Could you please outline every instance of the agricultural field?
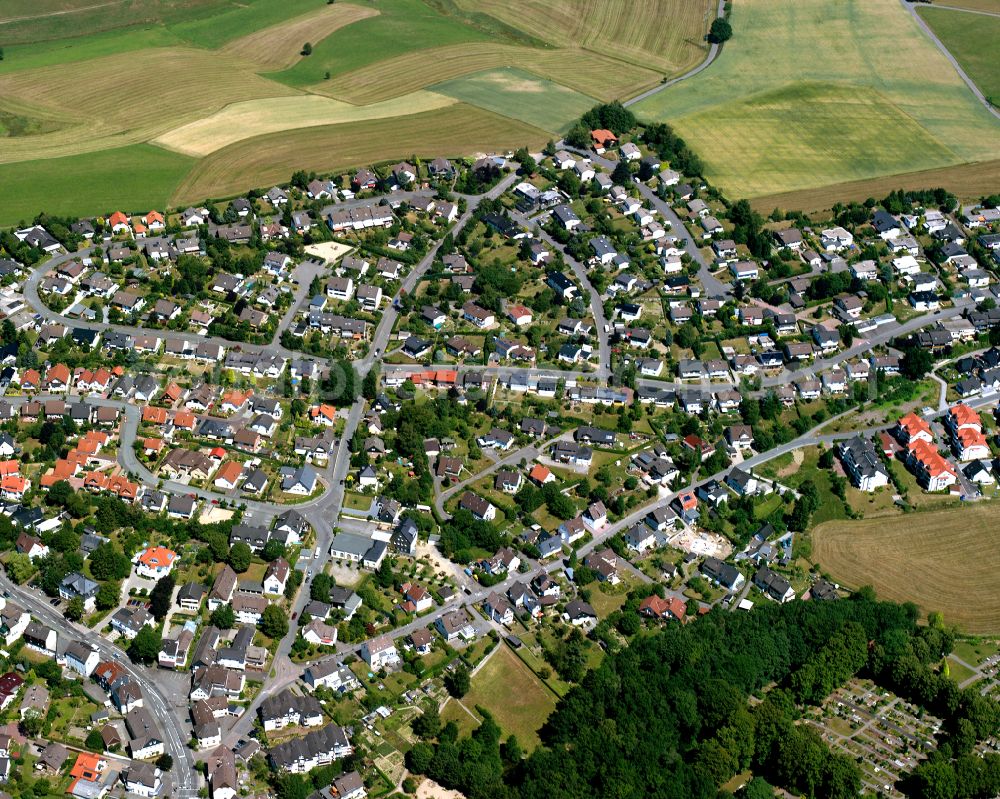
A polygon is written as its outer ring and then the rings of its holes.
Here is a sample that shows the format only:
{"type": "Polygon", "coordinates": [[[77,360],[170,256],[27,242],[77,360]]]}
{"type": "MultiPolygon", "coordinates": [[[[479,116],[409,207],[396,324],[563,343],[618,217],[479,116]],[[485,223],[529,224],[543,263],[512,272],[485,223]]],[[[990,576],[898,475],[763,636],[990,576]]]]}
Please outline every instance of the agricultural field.
{"type": "Polygon", "coordinates": [[[696,32],[706,30],[713,17],[716,4],[710,0],[554,0],[457,0],[459,7],[483,12],[519,29],[528,31],[557,47],[579,47],[627,62],[654,69],[664,74],[678,74],[694,66],[705,58],[708,47],[696,32]]]}
{"type": "Polygon", "coordinates": [[[751,0],[733,7],[734,36],[711,68],[677,86],[646,99],[633,108],[640,117],[669,121],[705,159],[708,176],[733,197],[753,197],[1000,158],[1000,124],[980,105],[944,57],[900,4],[849,0],[833,5],[817,0],[751,0]]]}
{"type": "Polygon", "coordinates": [[[511,7],[454,0],[358,0],[328,4],[318,0],[152,0],[142,4],[124,0],[9,0],[0,13],[4,59],[0,63],[0,167],[16,186],[34,181],[30,195],[0,202],[0,224],[70,203],[58,197],[64,182],[43,182],[67,167],[79,175],[81,166],[61,159],[151,144],[196,159],[183,181],[159,168],[142,174],[142,161],[129,161],[145,191],[107,194],[101,187],[117,184],[117,175],[100,171],[110,159],[94,155],[92,173],[74,207],[85,213],[101,213],[113,206],[139,211],[146,198],[173,197],[178,186],[198,191],[193,200],[285,180],[297,168],[345,168],[394,157],[457,155],[542,143],[565,130],[571,120],[596,101],[629,96],[701,61],[706,51],[703,38],[713,12],[711,0],[655,0],[572,3],[565,0],[550,7],[524,0],[511,7]],[[467,121],[467,126],[427,131],[428,116],[448,122],[467,121]],[[243,159],[233,178],[220,179],[219,166],[232,164],[233,152],[243,159]],[[572,27],[565,30],[546,21],[548,12],[572,27]]]}
{"type": "Polygon", "coordinates": [[[799,210],[805,213],[828,213],[835,203],[855,201],[861,202],[870,197],[882,198],[895,189],[918,190],[929,186],[946,188],[962,200],[975,200],[994,191],[1000,179],[1000,159],[987,161],[834,184],[828,186],[764,195],[751,200],[751,205],[758,211],[769,213],[776,207],[785,210],[799,210]]]}
{"type": "Polygon", "coordinates": [[[250,186],[265,185],[287,180],[291,169],[322,172],[332,172],[359,164],[410,157],[419,142],[421,157],[454,156],[468,153],[504,150],[523,145],[541,147],[549,137],[548,132],[463,104],[456,104],[439,110],[393,118],[390,125],[384,120],[374,120],[331,126],[314,127],[257,137],[225,147],[198,161],[171,196],[171,204],[180,204],[205,198],[230,196],[250,186]]]}
{"type": "Polygon", "coordinates": [[[505,734],[514,734],[522,746],[529,752],[540,743],[537,733],[556,705],[556,697],[506,645],[501,644],[485,665],[473,677],[469,693],[459,701],[473,715],[477,706],[485,708],[492,715],[505,734]],[[517,691],[512,693],[510,689],[512,685],[517,685],[517,691]]]}
{"type": "Polygon", "coordinates": [[[994,104],[1000,104],[1000,61],[997,57],[996,42],[1000,40],[1000,4],[995,16],[940,8],[920,9],[918,13],[934,32],[986,97],[991,99],[994,104]]]}
{"type": "Polygon", "coordinates": [[[432,91],[527,123],[546,130],[563,132],[587,110],[597,103],[595,99],[552,82],[544,80],[517,69],[501,69],[474,74],[432,86],[432,91]]]}
{"type": "Polygon", "coordinates": [[[812,561],[836,580],[852,587],[871,584],[880,597],[890,600],[916,602],[924,613],[940,611],[948,624],[955,624],[970,634],[992,634],[1000,628],[1000,532],[994,522],[996,510],[990,502],[982,502],[972,506],[912,513],[895,517],[856,521],[831,521],[820,525],[812,532],[812,561]]]}
{"type": "Polygon", "coordinates": [[[153,143],[184,154],[199,157],[207,155],[231,144],[258,136],[294,129],[400,117],[444,108],[458,101],[454,98],[431,92],[419,91],[412,94],[365,106],[358,106],[316,95],[299,95],[247,101],[230,105],[210,116],[185,125],[159,136],[153,143]]]}
{"type": "Polygon", "coordinates": [[[415,52],[376,62],[367,67],[333,77],[331,80],[309,86],[309,90],[359,104],[374,102],[460,77],[467,74],[515,65],[519,68],[555,82],[574,90],[607,100],[636,93],[658,81],[657,73],[598,54],[580,50],[559,49],[547,50],[526,48],[496,41],[446,46],[415,52]]]}
{"type": "Polygon", "coordinates": [[[189,157],[146,144],[132,146],[52,159],[0,165],[0,184],[5,188],[0,204],[0,224],[18,224],[32,219],[42,209],[57,215],[87,215],[110,207],[145,208],[164,207],[175,189],[196,162],[189,157]],[[65,186],[87,187],[87,192],[54,190],[65,186]]]}

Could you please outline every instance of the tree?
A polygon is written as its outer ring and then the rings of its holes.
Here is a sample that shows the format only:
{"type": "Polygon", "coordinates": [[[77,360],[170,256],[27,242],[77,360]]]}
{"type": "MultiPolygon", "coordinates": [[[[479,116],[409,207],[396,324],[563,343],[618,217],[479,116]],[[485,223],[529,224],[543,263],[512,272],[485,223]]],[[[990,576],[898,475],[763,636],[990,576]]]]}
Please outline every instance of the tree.
{"type": "Polygon", "coordinates": [[[167,753],[163,753],[156,759],[156,765],[164,772],[171,770],[173,765],[173,758],[167,753]]]}
{"type": "Polygon", "coordinates": [[[611,179],[617,184],[623,186],[628,186],[631,182],[632,175],[627,162],[624,160],[619,160],[612,173],[611,179]]]}
{"type": "Polygon", "coordinates": [[[709,33],[707,37],[711,43],[721,44],[731,39],[733,34],[732,27],[728,20],[719,17],[712,22],[709,33]]]}
{"type": "Polygon", "coordinates": [[[12,553],[8,558],[6,565],[7,573],[12,581],[19,585],[24,584],[31,576],[34,572],[35,568],[27,554],[21,553],[12,553]]]}
{"type": "Polygon", "coordinates": [[[89,559],[92,577],[97,580],[122,580],[127,578],[131,571],[131,565],[127,556],[112,543],[108,542],[100,545],[92,552],[89,559]]]}
{"type": "Polygon", "coordinates": [[[104,751],[104,742],[99,730],[93,727],[87,735],[85,741],[86,748],[94,752],[100,752],[104,751]]]}
{"type": "Polygon", "coordinates": [[[285,547],[284,543],[277,539],[270,539],[265,545],[262,551],[262,558],[269,563],[285,555],[285,547]]]}
{"type": "Polygon", "coordinates": [[[83,598],[78,596],[71,599],[68,603],[65,612],[65,617],[72,621],[78,621],[83,617],[85,610],[83,598]]]}
{"type": "Polygon", "coordinates": [[[466,695],[470,689],[471,683],[470,672],[465,666],[459,666],[445,675],[444,680],[444,685],[450,695],[456,698],[460,698],[466,695]]]}
{"type": "Polygon", "coordinates": [[[311,55],[313,50],[311,43],[307,42],[302,46],[301,55],[306,56],[311,55]]]}
{"type": "Polygon", "coordinates": [[[223,630],[231,629],[235,624],[235,614],[230,603],[218,606],[210,615],[210,624],[223,630]]]}
{"type": "Polygon", "coordinates": [[[175,580],[172,574],[167,574],[158,581],[150,593],[150,614],[159,622],[163,620],[169,612],[171,605],[172,596],[175,585],[175,580]]]}
{"type": "Polygon", "coordinates": [[[310,781],[302,775],[296,774],[286,774],[281,777],[278,782],[276,792],[278,799],[306,799],[313,792],[313,787],[310,781]]]}
{"type": "Polygon", "coordinates": [[[330,599],[330,591],[335,585],[333,579],[326,573],[320,572],[313,577],[310,587],[310,598],[315,601],[328,603],[330,599]]]}
{"type": "Polygon", "coordinates": [[[120,598],[121,590],[121,583],[117,581],[109,581],[100,584],[95,600],[95,605],[98,610],[109,610],[117,605],[120,598]]]}
{"type": "Polygon", "coordinates": [[[37,737],[41,731],[45,720],[41,713],[36,709],[30,707],[25,713],[20,725],[24,734],[30,737],[37,737]]]}
{"type": "Polygon", "coordinates": [[[149,626],[144,626],[129,645],[127,652],[133,662],[144,664],[148,664],[157,660],[162,644],[162,637],[159,629],[149,626]]]}
{"type": "Polygon", "coordinates": [[[266,607],[262,615],[260,626],[261,632],[266,636],[273,639],[281,639],[287,634],[289,627],[288,619],[286,614],[281,608],[276,605],[271,604],[266,607]]]}
{"type": "Polygon", "coordinates": [[[934,359],[930,350],[919,347],[912,347],[905,352],[900,364],[903,375],[912,381],[917,381],[922,379],[933,367],[934,359]]]}
{"type": "Polygon", "coordinates": [[[412,731],[418,736],[423,739],[429,739],[437,737],[442,726],[440,717],[436,703],[425,708],[422,714],[415,718],[411,725],[412,731]]]}
{"type": "Polygon", "coordinates": [[[246,572],[252,560],[252,552],[248,544],[238,540],[230,549],[227,560],[228,564],[238,573],[246,572]]]}

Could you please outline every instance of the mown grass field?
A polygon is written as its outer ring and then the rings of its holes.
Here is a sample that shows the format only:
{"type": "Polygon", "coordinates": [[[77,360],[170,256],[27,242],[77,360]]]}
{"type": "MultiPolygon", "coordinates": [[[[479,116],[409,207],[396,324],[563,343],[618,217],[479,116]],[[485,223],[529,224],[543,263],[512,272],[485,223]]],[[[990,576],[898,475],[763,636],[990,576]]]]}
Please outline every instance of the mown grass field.
{"type": "Polygon", "coordinates": [[[375,9],[345,3],[324,6],[313,12],[296,17],[284,24],[274,25],[238,38],[222,46],[222,52],[249,61],[262,70],[277,70],[290,69],[303,58],[301,52],[305,43],[314,40],[320,41],[343,27],[370,17],[377,16],[379,12],[375,9]]]}
{"type": "Polygon", "coordinates": [[[597,102],[594,98],[555,83],[541,79],[519,69],[500,69],[470,75],[430,87],[432,91],[527,123],[546,130],[562,132],[597,102]]]}
{"type": "Polygon", "coordinates": [[[940,611],[948,624],[956,624],[965,632],[977,634],[996,633],[1000,628],[1000,529],[995,525],[996,509],[990,502],[946,510],[914,513],[897,517],[857,521],[831,521],[813,530],[813,562],[835,579],[853,588],[870,583],[884,599],[916,602],[923,612],[940,611]]]}
{"type": "Polygon", "coordinates": [[[336,171],[360,164],[411,157],[414,153],[425,158],[502,150],[523,145],[542,146],[549,138],[548,132],[463,104],[456,104],[439,110],[396,118],[309,128],[256,137],[224,148],[200,160],[175,190],[171,200],[173,204],[193,202],[201,198],[230,196],[249,186],[264,186],[287,180],[291,169],[322,172],[336,171]]]}
{"type": "Polygon", "coordinates": [[[139,145],[59,158],[4,164],[0,164],[0,186],[4,187],[0,201],[0,225],[10,225],[32,220],[42,208],[53,214],[82,216],[117,207],[143,209],[164,207],[175,189],[189,172],[196,162],[191,158],[147,144],[139,145]]]}
{"type": "Polygon", "coordinates": [[[555,707],[556,697],[507,646],[500,644],[500,648],[473,678],[470,691],[460,702],[474,714],[477,706],[483,707],[492,715],[505,734],[514,734],[524,749],[530,751],[539,745],[538,731],[555,707]]]}
{"type": "Polygon", "coordinates": [[[708,175],[732,196],[755,197],[1000,157],[1000,125],[977,101],[948,62],[899,3],[852,0],[832,4],[819,0],[750,0],[733,6],[734,37],[710,69],[635,106],[638,115],[671,122],[705,159],[708,175]]]}
{"type": "Polygon", "coordinates": [[[997,51],[997,44],[1000,40],[1000,4],[997,4],[996,16],[932,7],[919,9],[918,13],[931,28],[987,98],[991,98],[994,104],[1000,104],[1000,55],[997,51]]]}

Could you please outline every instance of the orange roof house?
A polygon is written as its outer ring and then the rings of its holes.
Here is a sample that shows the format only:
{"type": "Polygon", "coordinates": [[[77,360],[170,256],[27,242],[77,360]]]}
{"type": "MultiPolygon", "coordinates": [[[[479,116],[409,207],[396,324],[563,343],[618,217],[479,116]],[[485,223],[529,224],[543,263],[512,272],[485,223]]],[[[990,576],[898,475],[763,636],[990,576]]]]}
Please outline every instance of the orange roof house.
{"type": "Polygon", "coordinates": [[[921,417],[916,414],[911,412],[900,419],[897,424],[897,433],[899,438],[905,443],[917,440],[922,440],[928,443],[933,440],[933,435],[929,423],[921,417]]]}
{"type": "Polygon", "coordinates": [[[551,480],[555,479],[548,467],[540,464],[535,464],[529,472],[529,479],[539,485],[543,485],[551,480]]]}
{"type": "Polygon", "coordinates": [[[35,389],[41,384],[41,375],[36,369],[27,369],[22,374],[20,380],[20,386],[25,389],[35,389]]]}
{"type": "Polygon", "coordinates": [[[151,228],[155,226],[162,226],[166,224],[164,218],[157,210],[151,210],[145,215],[144,220],[147,225],[151,228]]]}
{"type": "Polygon", "coordinates": [[[108,221],[113,230],[116,227],[123,225],[128,226],[129,220],[127,216],[121,211],[116,211],[109,217],[108,221]]]}
{"type": "Polygon", "coordinates": [[[236,390],[230,391],[223,395],[220,407],[224,410],[239,410],[245,405],[249,397],[253,395],[253,390],[251,389],[245,392],[236,390]]]}
{"type": "Polygon", "coordinates": [[[336,414],[336,408],[328,404],[321,404],[310,409],[310,417],[314,422],[331,423],[335,420],[336,414]]]}
{"type": "Polygon", "coordinates": [[[182,389],[176,383],[172,382],[165,387],[163,395],[165,400],[171,403],[176,402],[182,395],[182,389]]]}
{"type": "Polygon", "coordinates": [[[965,429],[971,429],[982,432],[982,424],[979,414],[969,406],[963,403],[958,403],[949,409],[948,422],[952,429],[959,431],[965,429]]]}
{"type": "Polygon", "coordinates": [[[5,461],[0,461],[0,477],[5,477],[19,474],[19,470],[20,462],[16,460],[9,460],[5,461]]]}
{"type": "Polygon", "coordinates": [[[641,602],[638,609],[640,615],[661,619],[672,618],[683,620],[686,612],[686,603],[675,596],[665,599],[654,594],[648,597],[641,602]]]}
{"type": "Polygon", "coordinates": [[[50,487],[56,483],[64,480],[68,480],[74,476],[79,469],[79,465],[66,459],[60,459],[55,462],[54,467],[41,477],[39,482],[42,487],[50,487]]]}
{"type": "Polygon", "coordinates": [[[157,438],[144,438],[143,443],[144,453],[148,456],[156,455],[160,453],[165,445],[164,440],[157,438]]]}
{"type": "Polygon", "coordinates": [[[47,370],[45,380],[46,386],[52,388],[64,387],[70,384],[71,374],[69,367],[65,364],[60,363],[53,366],[47,370]]]}
{"type": "Polygon", "coordinates": [[[179,410],[174,416],[173,421],[174,427],[185,430],[192,430],[196,427],[197,419],[193,412],[185,410],[179,410]]]}
{"type": "Polygon", "coordinates": [[[136,570],[139,575],[152,578],[163,576],[171,571],[178,554],[167,548],[160,546],[151,546],[138,556],[136,570]]]}
{"type": "MultiPolygon", "coordinates": [[[[74,780],[74,785],[77,780],[83,780],[89,782],[98,782],[101,778],[102,773],[108,768],[108,761],[96,754],[84,752],[80,752],[71,770],[70,775],[74,780]]],[[[69,792],[72,792],[72,785],[69,792]]]]}
{"type": "Polygon", "coordinates": [[[216,474],[215,482],[216,486],[234,487],[243,470],[243,465],[235,461],[227,461],[221,466],[216,474]]]}
{"type": "Polygon", "coordinates": [[[612,131],[605,129],[596,129],[591,131],[591,139],[595,148],[605,149],[610,146],[617,144],[618,138],[612,131]]]}
{"type": "Polygon", "coordinates": [[[23,478],[17,475],[0,478],[0,495],[9,499],[21,499],[26,492],[30,487],[30,482],[23,478]]]}
{"type": "Polygon", "coordinates": [[[142,412],[142,421],[149,424],[162,425],[167,422],[167,412],[164,408],[149,406],[144,406],[142,412]]]}

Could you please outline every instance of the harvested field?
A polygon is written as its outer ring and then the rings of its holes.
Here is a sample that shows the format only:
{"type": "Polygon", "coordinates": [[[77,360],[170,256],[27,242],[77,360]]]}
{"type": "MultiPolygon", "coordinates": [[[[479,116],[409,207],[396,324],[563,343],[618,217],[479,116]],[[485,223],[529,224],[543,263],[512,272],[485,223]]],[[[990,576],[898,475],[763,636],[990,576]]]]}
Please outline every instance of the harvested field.
{"type": "Polygon", "coordinates": [[[828,212],[836,202],[863,201],[869,197],[882,198],[895,189],[913,190],[942,187],[952,192],[962,200],[972,200],[993,193],[1000,184],[1000,160],[993,160],[864,180],[834,184],[823,187],[761,196],[752,200],[751,204],[756,210],[768,213],[776,207],[785,210],[800,210],[806,213],[828,212]]]}
{"type": "Polygon", "coordinates": [[[397,117],[444,108],[457,102],[453,97],[423,91],[366,106],[357,106],[317,95],[302,95],[245,101],[231,105],[208,117],[187,124],[158,137],[153,143],[195,157],[207,155],[239,141],[287,130],[397,117]]]}
{"type": "Polygon", "coordinates": [[[521,146],[541,146],[549,137],[548,132],[463,104],[456,104],[439,110],[395,118],[310,128],[258,137],[226,147],[202,159],[174,193],[172,205],[195,201],[199,198],[228,196],[251,187],[286,181],[294,170],[329,172],[379,161],[409,157],[416,150],[419,157],[453,156],[478,151],[493,151],[521,146]]]}
{"type": "Polygon", "coordinates": [[[835,579],[853,588],[868,584],[874,586],[879,596],[888,600],[916,602],[925,614],[932,611],[942,611],[947,623],[956,624],[965,632],[976,634],[996,633],[1000,628],[1000,529],[995,525],[996,508],[988,501],[973,505],[939,511],[918,512],[897,517],[857,521],[833,521],[818,526],[812,533],[813,562],[835,579]]]}
{"type": "Polygon", "coordinates": [[[319,41],[341,28],[361,20],[379,14],[377,10],[347,3],[339,3],[324,6],[316,11],[238,38],[220,48],[223,53],[252,63],[262,71],[275,71],[290,68],[302,58],[301,52],[304,42],[319,41]]]}
{"type": "Polygon", "coordinates": [[[527,31],[559,47],[578,47],[668,74],[680,73],[705,59],[708,47],[703,41],[717,4],[708,0],[458,0],[460,6],[489,14],[514,27],[527,31]]]}
{"type": "Polygon", "coordinates": [[[748,0],[732,9],[733,38],[710,69],[635,106],[639,116],[670,122],[705,159],[707,175],[733,197],[755,197],[972,162],[1000,158],[1000,124],[981,106],[941,53],[899,3],[849,0],[831,5],[823,0],[748,0]]]}
{"type": "Polygon", "coordinates": [[[658,82],[660,76],[651,70],[623,63],[599,54],[571,49],[541,50],[500,43],[484,44],[462,44],[415,52],[375,63],[368,67],[337,76],[332,80],[310,86],[310,90],[358,104],[373,103],[473,73],[506,67],[522,69],[585,94],[606,100],[629,95],[658,82]]]}
{"type": "Polygon", "coordinates": [[[478,73],[432,86],[433,91],[536,126],[556,133],[563,132],[578,118],[597,103],[593,98],[517,69],[502,69],[478,73]]]}

